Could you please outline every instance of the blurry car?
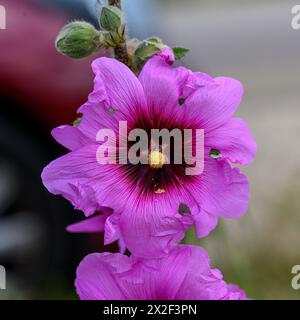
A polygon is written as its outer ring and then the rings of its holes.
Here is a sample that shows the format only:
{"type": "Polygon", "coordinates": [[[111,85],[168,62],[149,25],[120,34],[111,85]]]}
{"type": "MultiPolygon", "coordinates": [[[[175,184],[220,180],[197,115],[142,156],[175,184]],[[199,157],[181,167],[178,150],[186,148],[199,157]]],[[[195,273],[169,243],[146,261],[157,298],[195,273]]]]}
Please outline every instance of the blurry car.
{"type": "Polygon", "coordinates": [[[74,11],[55,7],[47,7],[45,2],[11,0],[2,0],[1,5],[5,6],[7,14],[7,30],[0,30],[0,199],[0,264],[5,266],[7,270],[8,295],[29,297],[35,294],[36,290],[43,290],[53,275],[57,277],[70,274],[74,278],[74,267],[87,249],[84,241],[79,241],[78,237],[66,234],[64,228],[67,224],[81,218],[80,212],[76,217],[70,205],[63,198],[51,196],[43,186],[40,176],[43,167],[50,161],[66,151],[59,148],[50,135],[50,130],[59,124],[70,123],[76,118],[76,110],[86,99],[92,85],[92,74],[89,59],[73,61],[57,53],[54,47],[55,38],[60,28],[75,16],[74,11]]]}

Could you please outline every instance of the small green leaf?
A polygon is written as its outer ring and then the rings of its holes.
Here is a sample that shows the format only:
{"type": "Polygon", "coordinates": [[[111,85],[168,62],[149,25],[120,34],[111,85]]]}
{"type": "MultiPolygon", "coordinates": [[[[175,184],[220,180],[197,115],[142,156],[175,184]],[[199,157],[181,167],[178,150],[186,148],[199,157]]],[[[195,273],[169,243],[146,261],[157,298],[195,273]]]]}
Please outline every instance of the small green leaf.
{"type": "Polygon", "coordinates": [[[81,121],[81,117],[79,117],[73,121],[73,126],[78,126],[79,125],[81,121]]]}
{"type": "Polygon", "coordinates": [[[221,154],[219,150],[217,149],[211,149],[210,152],[210,156],[215,159],[219,159],[217,158],[221,157],[221,154]]]}
{"type": "Polygon", "coordinates": [[[184,105],[185,101],[185,99],[184,98],[180,98],[178,101],[179,105],[182,106],[184,105]]]}
{"type": "Polygon", "coordinates": [[[191,50],[186,48],[180,47],[175,47],[174,49],[173,47],[173,52],[176,60],[179,60],[185,57],[186,55],[186,54],[191,50]]]}
{"type": "Polygon", "coordinates": [[[150,57],[159,52],[163,49],[164,45],[160,43],[150,42],[147,40],[143,40],[137,47],[134,53],[133,60],[135,67],[139,72],[150,57]]]}
{"type": "Polygon", "coordinates": [[[110,113],[115,113],[115,108],[111,106],[111,108],[110,106],[108,110],[109,112],[110,113]]]}

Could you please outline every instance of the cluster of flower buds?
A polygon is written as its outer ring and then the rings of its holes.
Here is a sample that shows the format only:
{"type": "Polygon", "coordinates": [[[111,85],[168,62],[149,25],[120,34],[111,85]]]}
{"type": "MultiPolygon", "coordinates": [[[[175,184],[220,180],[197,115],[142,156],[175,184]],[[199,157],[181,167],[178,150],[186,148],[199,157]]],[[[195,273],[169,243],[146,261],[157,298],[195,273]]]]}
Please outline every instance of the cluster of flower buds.
{"type": "Polygon", "coordinates": [[[72,58],[77,59],[86,57],[104,48],[113,48],[125,41],[124,35],[125,29],[125,20],[122,11],[116,7],[112,6],[103,6],[99,19],[99,23],[101,30],[97,30],[92,24],[84,21],[75,21],[65,25],[59,33],[56,39],[56,47],[59,52],[72,58]]]}
{"type": "MultiPolygon", "coordinates": [[[[72,22],[63,27],[56,39],[56,48],[61,53],[75,59],[83,58],[89,56],[102,49],[113,49],[117,59],[127,64],[131,69],[138,73],[150,57],[168,47],[157,37],[151,37],[141,41],[137,39],[132,39],[126,40],[125,33],[125,28],[126,24],[124,15],[118,7],[110,5],[104,5],[101,10],[99,21],[100,30],[98,30],[90,23],[83,21],[78,21],[72,22]]],[[[173,48],[175,58],[180,59],[184,57],[189,49],[181,48],[173,48]]]]}

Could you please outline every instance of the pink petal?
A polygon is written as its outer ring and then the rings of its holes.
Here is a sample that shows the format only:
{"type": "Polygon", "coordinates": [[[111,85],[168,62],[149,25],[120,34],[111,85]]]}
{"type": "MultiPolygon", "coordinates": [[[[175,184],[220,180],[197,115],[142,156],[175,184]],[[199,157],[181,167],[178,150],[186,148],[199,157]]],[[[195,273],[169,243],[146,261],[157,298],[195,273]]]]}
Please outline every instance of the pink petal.
{"type": "Polygon", "coordinates": [[[190,250],[182,246],[177,246],[169,255],[162,259],[142,260],[138,260],[132,257],[135,261],[131,270],[121,275],[120,276],[119,280],[122,287],[122,291],[125,292],[128,299],[149,300],[171,300],[175,298],[178,291],[187,274],[187,265],[186,261],[190,258],[190,250]]]}
{"type": "Polygon", "coordinates": [[[198,124],[198,128],[205,129],[205,134],[227,122],[233,115],[236,111],[241,101],[243,93],[243,88],[241,83],[234,79],[226,77],[218,77],[214,79],[214,83],[209,83],[205,86],[196,90],[194,94],[186,100],[185,105],[186,109],[188,110],[187,115],[191,121],[196,121],[198,124]]]}
{"type": "Polygon", "coordinates": [[[82,300],[124,300],[125,297],[115,277],[114,273],[127,271],[130,267],[130,259],[127,257],[120,254],[102,253],[103,254],[94,253],[85,257],[77,269],[77,277],[75,283],[77,293],[82,300]]]}
{"type": "Polygon", "coordinates": [[[202,175],[198,177],[197,181],[189,190],[198,202],[201,207],[201,211],[198,215],[194,216],[197,228],[198,234],[204,236],[215,226],[216,220],[211,216],[215,216],[229,218],[239,218],[247,211],[249,203],[249,187],[247,179],[245,175],[241,173],[239,169],[232,167],[227,161],[220,159],[213,159],[206,156],[204,170],[202,175]],[[201,221],[203,224],[201,227],[201,221]]]}
{"type": "Polygon", "coordinates": [[[132,254],[139,257],[148,258],[161,257],[166,255],[178,242],[182,240],[185,234],[186,230],[190,227],[193,222],[192,218],[188,216],[178,214],[178,209],[179,205],[174,202],[174,206],[167,205],[167,204],[163,202],[153,206],[148,204],[143,207],[138,208],[133,212],[127,209],[122,212],[120,223],[120,230],[127,247],[132,254]]]}
{"type": "Polygon", "coordinates": [[[106,58],[98,58],[92,63],[92,67],[95,74],[94,87],[93,91],[89,96],[87,102],[79,108],[78,113],[83,114],[79,124],[76,128],[64,126],[54,130],[53,134],[58,141],[72,150],[86,143],[92,143],[96,142],[96,136],[99,130],[103,128],[108,128],[118,132],[119,121],[124,120],[129,122],[133,119],[133,115],[139,112],[142,108],[146,108],[146,101],[143,89],[139,81],[128,67],[114,59],[106,58]]]}
{"type": "Polygon", "coordinates": [[[103,207],[110,207],[117,210],[123,206],[126,197],[127,185],[120,173],[117,165],[101,165],[97,162],[96,157],[97,145],[88,145],[75,150],[55,160],[45,167],[42,173],[42,181],[50,193],[62,195],[72,203],[76,209],[81,210],[88,216],[98,211],[103,207]]]}
{"type": "Polygon", "coordinates": [[[143,68],[139,76],[139,79],[144,89],[148,105],[148,113],[150,117],[154,113],[159,113],[163,117],[168,118],[171,114],[175,114],[175,109],[182,113],[178,102],[180,95],[180,89],[178,77],[176,70],[171,65],[167,55],[163,53],[155,55],[150,59],[148,61],[143,68]]]}
{"type": "Polygon", "coordinates": [[[105,226],[105,230],[104,245],[109,244],[121,238],[119,226],[120,214],[112,214],[106,221],[105,226]]]}
{"type": "Polygon", "coordinates": [[[167,63],[171,65],[175,62],[175,57],[172,49],[168,48],[166,48],[164,49],[160,52],[156,54],[156,55],[161,57],[164,58],[167,63]]]}
{"type": "Polygon", "coordinates": [[[211,231],[216,227],[218,220],[218,219],[217,215],[210,214],[204,210],[201,210],[201,212],[193,217],[195,226],[196,233],[199,238],[201,238],[205,237],[210,234],[211,231]]]}
{"type": "Polygon", "coordinates": [[[82,106],[79,112],[83,112],[91,105],[98,105],[102,102],[107,112],[112,106],[115,111],[115,113],[121,117],[128,118],[133,111],[142,108],[146,103],[143,88],[137,78],[129,68],[115,59],[105,58],[100,58],[93,61],[92,68],[95,74],[94,87],[94,91],[90,94],[88,103],[82,106]]]}
{"type": "Polygon", "coordinates": [[[73,233],[99,233],[104,231],[104,228],[105,222],[110,215],[112,214],[112,210],[108,208],[100,210],[102,211],[102,212],[82,221],[67,226],[67,231],[73,233]]]}
{"type": "Polygon", "coordinates": [[[187,262],[190,258],[191,254],[191,250],[185,246],[177,246],[166,258],[162,260],[160,270],[157,279],[157,294],[159,299],[166,299],[171,300],[175,299],[189,271],[187,262]]]}
{"type": "Polygon", "coordinates": [[[243,165],[246,165],[252,162],[254,157],[256,153],[256,144],[254,139],[246,124],[242,119],[236,118],[232,118],[220,127],[212,131],[205,136],[205,145],[215,149],[218,149],[221,153],[221,157],[235,163],[239,163],[243,165]]]}
{"type": "Polygon", "coordinates": [[[88,101],[77,111],[83,115],[79,125],[75,127],[71,126],[62,126],[54,129],[52,133],[55,139],[70,150],[74,150],[88,143],[92,143],[96,142],[96,135],[101,128],[108,128],[117,131],[118,129],[119,121],[124,120],[130,121],[131,116],[147,106],[142,86],[136,76],[132,73],[128,67],[114,59],[106,58],[99,58],[92,63],[92,67],[95,74],[94,87],[93,91],[89,96],[88,101]]]}
{"type": "Polygon", "coordinates": [[[87,256],[80,264],[77,270],[77,277],[75,283],[78,295],[82,299],[97,299],[101,300],[105,299],[112,300],[118,299],[127,300],[159,300],[163,299],[168,300],[219,300],[244,298],[245,294],[238,287],[226,284],[221,273],[218,269],[211,269],[209,256],[205,250],[199,247],[184,245],[178,245],[170,251],[168,255],[160,259],[142,259],[132,256],[129,258],[123,255],[107,253],[99,254],[95,253],[87,256]]]}
{"type": "Polygon", "coordinates": [[[70,150],[74,150],[87,144],[91,142],[91,140],[81,131],[76,127],[74,126],[66,125],[62,125],[52,130],[51,134],[52,134],[56,141],[65,147],[70,150]]]}
{"type": "Polygon", "coordinates": [[[240,289],[237,285],[231,284],[230,283],[227,287],[228,291],[226,295],[223,299],[224,300],[249,300],[246,295],[245,291],[240,289]]]}
{"type": "Polygon", "coordinates": [[[222,276],[220,272],[216,272],[216,269],[211,269],[209,256],[205,250],[199,247],[195,246],[183,246],[190,249],[190,257],[186,260],[187,268],[188,266],[187,274],[180,288],[179,289],[175,299],[179,299],[187,300],[191,299],[196,300],[216,300],[220,299],[225,295],[227,291],[227,287],[226,283],[222,280],[222,276]]]}

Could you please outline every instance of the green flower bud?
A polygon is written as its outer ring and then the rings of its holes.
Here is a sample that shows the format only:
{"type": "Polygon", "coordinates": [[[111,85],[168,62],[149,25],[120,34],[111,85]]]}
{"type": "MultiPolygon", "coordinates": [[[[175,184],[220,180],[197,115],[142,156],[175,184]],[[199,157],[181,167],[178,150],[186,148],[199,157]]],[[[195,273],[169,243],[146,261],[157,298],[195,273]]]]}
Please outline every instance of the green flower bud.
{"type": "Polygon", "coordinates": [[[56,39],[55,45],[57,50],[61,53],[75,59],[86,57],[90,55],[101,47],[102,43],[101,36],[100,32],[95,29],[94,26],[89,23],[82,21],[76,21],[65,25],[58,35],[56,39]]]}
{"type": "Polygon", "coordinates": [[[103,6],[100,17],[99,23],[101,28],[107,31],[118,32],[119,34],[123,33],[123,32],[125,25],[125,20],[122,11],[118,8],[114,6],[103,6]]]}
{"type": "Polygon", "coordinates": [[[162,43],[161,39],[153,37],[145,40],[140,43],[137,47],[134,53],[133,60],[134,65],[137,70],[140,71],[149,58],[150,58],[155,54],[159,52],[163,49],[167,47],[167,46],[162,43]]]}

